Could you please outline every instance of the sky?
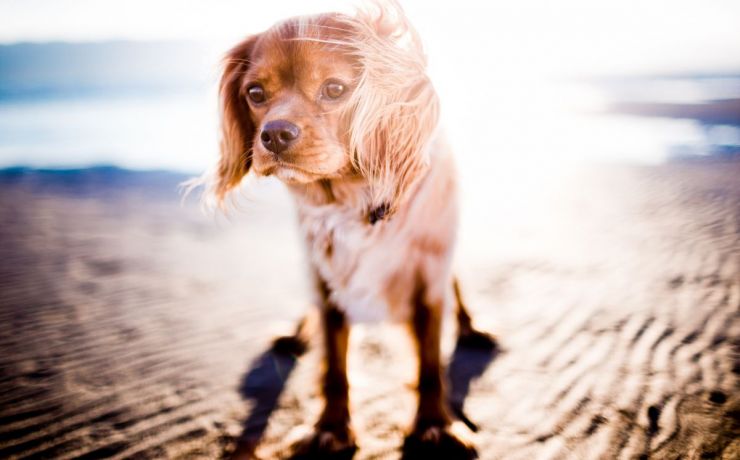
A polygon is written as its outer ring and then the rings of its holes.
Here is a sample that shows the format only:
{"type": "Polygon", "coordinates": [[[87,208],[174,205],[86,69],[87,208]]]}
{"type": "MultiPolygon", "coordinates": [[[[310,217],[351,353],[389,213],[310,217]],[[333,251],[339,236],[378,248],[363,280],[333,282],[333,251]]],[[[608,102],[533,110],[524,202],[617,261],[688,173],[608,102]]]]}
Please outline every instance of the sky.
{"type": "MultiPolygon", "coordinates": [[[[401,0],[402,4],[424,38],[431,58],[450,60],[460,48],[475,43],[477,51],[494,66],[497,61],[510,72],[525,70],[554,75],[594,73],[686,72],[704,68],[715,72],[739,70],[740,63],[740,2],[733,0],[506,0],[490,1],[456,0],[447,2],[423,0],[401,0]],[[475,38],[475,42],[467,41],[462,38],[475,38]]],[[[250,33],[264,29],[279,19],[294,15],[339,9],[347,11],[352,4],[348,1],[326,0],[277,0],[268,2],[251,0],[190,1],[186,0],[0,0],[0,43],[20,41],[89,41],[115,39],[151,40],[180,39],[203,41],[219,49],[250,33]]]]}

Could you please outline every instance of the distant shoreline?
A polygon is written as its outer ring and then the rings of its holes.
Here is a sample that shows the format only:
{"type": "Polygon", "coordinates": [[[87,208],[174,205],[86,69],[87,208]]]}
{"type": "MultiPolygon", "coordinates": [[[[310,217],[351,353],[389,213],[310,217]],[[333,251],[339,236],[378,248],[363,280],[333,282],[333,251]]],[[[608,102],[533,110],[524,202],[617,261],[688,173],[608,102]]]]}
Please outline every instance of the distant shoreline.
{"type": "Polygon", "coordinates": [[[649,117],[659,117],[679,119],[691,119],[707,125],[721,125],[740,126],[740,99],[708,101],[704,103],[692,104],[641,102],[619,102],[611,104],[608,111],[612,113],[619,113],[649,117]]]}
{"type": "Polygon", "coordinates": [[[129,168],[111,164],[99,164],[99,165],[59,167],[52,167],[42,166],[38,167],[25,165],[17,165],[0,167],[0,175],[6,176],[11,175],[18,175],[31,173],[50,174],[98,173],[103,174],[164,174],[168,175],[188,177],[196,173],[157,168],[151,169],[141,169],[129,168]]]}

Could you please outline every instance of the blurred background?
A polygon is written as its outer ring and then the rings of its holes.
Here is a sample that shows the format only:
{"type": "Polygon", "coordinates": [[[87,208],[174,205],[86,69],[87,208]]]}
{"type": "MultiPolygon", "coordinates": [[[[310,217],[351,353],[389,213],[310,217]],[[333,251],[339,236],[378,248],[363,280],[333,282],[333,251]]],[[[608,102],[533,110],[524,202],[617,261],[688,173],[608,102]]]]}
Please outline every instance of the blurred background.
{"type": "MultiPolygon", "coordinates": [[[[740,288],[740,2],[733,0],[563,0],[558,2],[522,0],[432,2],[400,0],[425,43],[431,77],[441,97],[443,125],[457,153],[463,191],[458,271],[479,325],[499,335],[502,354],[465,354],[447,334],[452,405],[481,428],[477,434],[482,458],[687,458],[718,458],[738,451],[740,288]]],[[[353,11],[346,1],[0,0],[0,458],[211,458],[225,456],[283,458],[297,427],[313,424],[319,401],[314,385],[319,360],[314,352],[302,361],[270,354],[270,338],[289,331],[312,296],[289,197],[277,181],[248,179],[240,209],[229,216],[202,214],[194,197],[181,204],[177,184],[208,169],[217,159],[218,134],[217,87],[220,57],[234,44],[286,17],[328,11],[353,11]]],[[[408,354],[399,331],[362,326],[354,333],[350,369],[361,458],[395,458],[414,405],[408,354]]]]}
{"type": "MultiPolygon", "coordinates": [[[[521,161],[547,165],[584,160],[625,160],[654,163],[675,156],[733,153],[740,142],[737,100],[740,96],[740,33],[737,26],[740,8],[733,0],[703,2],[690,0],[641,2],[569,0],[556,5],[539,1],[459,2],[437,5],[410,0],[402,2],[424,39],[430,62],[430,72],[442,96],[446,124],[461,155],[490,159],[496,164],[521,161]],[[488,133],[485,139],[471,139],[460,132],[473,124],[488,133]]],[[[194,2],[3,0],[0,35],[0,165],[63,167],[109,164],[138,169],[165,168],[197,174],[213,162],[218,137],[215,90],[220,55],[239,40],[287,16],[331,10],[349,11],[349,2],[287,0],[259,5],[246,1],[194,2]]]]}

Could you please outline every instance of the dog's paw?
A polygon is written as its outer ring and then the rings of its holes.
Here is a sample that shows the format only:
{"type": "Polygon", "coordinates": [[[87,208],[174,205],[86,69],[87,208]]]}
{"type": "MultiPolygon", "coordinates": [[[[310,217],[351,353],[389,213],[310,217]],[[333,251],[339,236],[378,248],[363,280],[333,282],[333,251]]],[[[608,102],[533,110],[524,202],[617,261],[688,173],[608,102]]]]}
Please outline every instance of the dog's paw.
{"type": "Polygon", "coordinates": [[[321,459],[334,460],[351,460],[354,456],[357,450],[354,434],[348,426],[343,428],[329,429],[316,428],[314,432],[305,438],[299,441],[293,446],[291,455],[289,458],[293,460],[317,460],[321,459]]]}
{"type": "Polygon", "coordinates": [[[462,347],[470,349],[474,349],[488,351],[494,351],[498,347],[497,342],[494,336],[485,332],[479,331],[475,329],[470,330],[462,333],[458,336],[458,344],[462,347]]]}
{"type": "Polygon", "coordinates": [[[285,336],[280,336],[273,340],[271,350],[278,354],[288,356],[301,356],[307,351],[308,345],[305,340],[302,339],[295,335],[289,335],[285,336]]]}
{"type": "Polygon", "coordinates": [[[465,439],[462,435],[457,433],[453,430],[451,425],[442,426],[438,425],[434,425],[423,428],[418,428],[405,439],[402,452],[402,460],[428,460],[433,459],[466,460],[479,458],[477,452],[472,442],[465,439]]]}

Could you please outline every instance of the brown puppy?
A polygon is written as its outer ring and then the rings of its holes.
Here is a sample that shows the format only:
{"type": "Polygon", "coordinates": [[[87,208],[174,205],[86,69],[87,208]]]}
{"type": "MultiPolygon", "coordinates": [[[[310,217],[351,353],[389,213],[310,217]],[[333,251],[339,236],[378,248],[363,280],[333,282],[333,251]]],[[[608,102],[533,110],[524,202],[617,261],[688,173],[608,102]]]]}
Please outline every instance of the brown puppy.
{"type": "Polygon", "coordinates": [[[322,388],[326,404],[313,436],[298,447],[299,454],[323,458],[356,450],[350,423],[346,359],[350,320],[388,317],[408,323],[416,340],[419,362],[419,403],[415,423],[404,447],[406,457],[433,458],[474,458],[475,449],[450,431],[452,419],[446,403],[440,354],[440,328],[444,309],[456,306],[460,338],[469,343],[492,347],[492,338],[474,330],[450,269],[457,224],[456,174],[450,151],[438,131],[438,97],[425,71],[425,59],[417,35],[395,3],[386,8],[350,16],[331,14],[290,19],[244,41],[229,52],[221,83],[223,130],[220,161],[211,181],[211,192],[220,204],[250,170],[260,176],[275,176],[284,182],[294,195],[316,283],[322,312],[326,363],[322,388]]]}

